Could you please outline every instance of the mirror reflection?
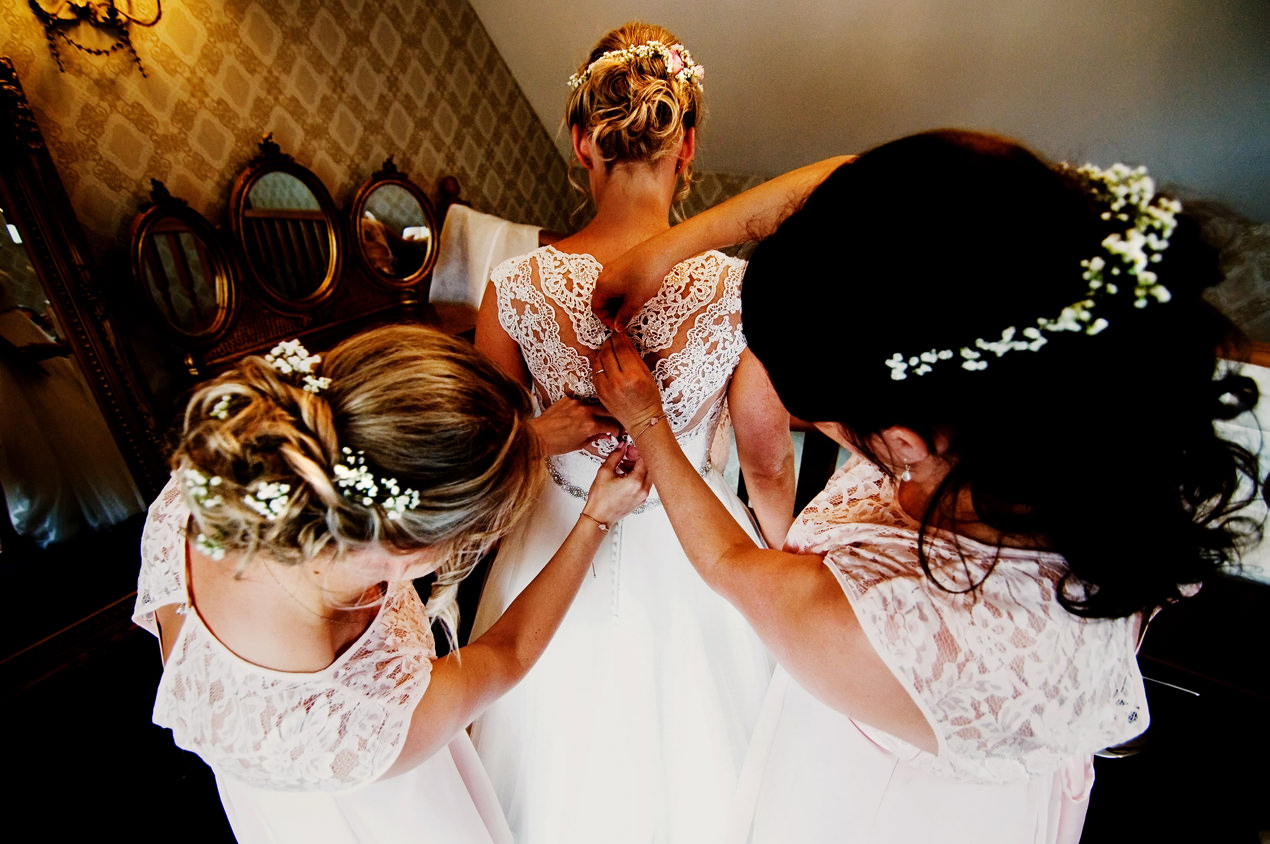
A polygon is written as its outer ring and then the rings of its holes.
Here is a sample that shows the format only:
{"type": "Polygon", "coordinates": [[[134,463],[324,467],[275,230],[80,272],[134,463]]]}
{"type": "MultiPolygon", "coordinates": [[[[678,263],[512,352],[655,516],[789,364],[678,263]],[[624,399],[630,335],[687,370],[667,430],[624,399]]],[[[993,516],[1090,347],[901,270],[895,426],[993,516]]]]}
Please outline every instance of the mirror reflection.
{"type": "MultiPolygon", "coordinates": [[[[144,511],[146,505],[118,448],[88,384],[57,323],[56,318],[15,225],[5,219],[0,234],[0,483],[4,504],[0,518],[0,547],[6,552],[25,549],[50,549],[91,536],[144,511]]],[[[6,562],[15,555],[4,553],[6,562]]]]}
{"type": "Polygon", "coordinates": [[[220,313],[215,266],[209,251],[209,245],[184,221],[171,215],[153,223],[141,248],[141,258],[145,286],[150,298],[170,325],[187,334],[195,335],[211,331],[220,313]]]}
{"type": "Polygon", "coordinates": [[[295,176],[285,172],[271,171],[260,175],[248,189],[243,214],[243,240],[248,259],[261,279],[273,292],[286,299],[297,300],[313,295],[321,288],[330,268],[333,237],[331,225],[312,190],[295,176]]]}
{"type": "Polygon", "coordinates": [[[419,200],[401,185],[383,184],[375,188],[367,198],[358,225],[358,238],[364,256],[371,267],[387,276],[400,279],[409,278],[423,269],[435,247],[430,220],[419,200]]]}

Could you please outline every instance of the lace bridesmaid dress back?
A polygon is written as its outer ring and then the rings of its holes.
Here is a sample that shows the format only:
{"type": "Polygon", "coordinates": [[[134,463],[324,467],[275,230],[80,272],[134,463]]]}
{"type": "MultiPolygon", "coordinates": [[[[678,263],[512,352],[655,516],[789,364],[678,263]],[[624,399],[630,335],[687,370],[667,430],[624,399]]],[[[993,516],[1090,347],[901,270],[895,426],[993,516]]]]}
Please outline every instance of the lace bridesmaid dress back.
{"type": "MultiPolygon", "coordinates": [[[[573,842],[704,844],[719,840],[771,671],[770,656],[738,613],[705,585],[688,562],[654,490],[646,502],[610,530],[571,609],[542,659],[516,689],[489,709],[474,725],[473,738],[499,795],[518,844],[569,844],[573,842]]],[[[743,263],[713,251],[679,264],[627,328],[660,387],[667,419],[686,454],[740,524],[755,536],[747,511],[710,462],[709,452],[725,408],[728,384],[746,346],[739,313],[743,263]]],[[[591,296],[601,265],[591,256],[544,247],[499,266],[493,275],[500,325],[519,346],[539,402],[544,407],[566,396],[593,397],[593,359],[610,332],[591,312],[591,296]]],[[[611,438],[593,447],[549,458],[551,482],[527,520],[503,542],[486,583],[472,635],[487,629],[554,552],[577,519],[601,459],[617,445],[611,438]]]]}
{"type": "Polygon", "coordinates": [[[828,844],[845,839],[873,844],[934,840],[983,844],[1077,844],[1093,780],[1092,753],[1140,734],[1148,724],[1145,690],[1136,662],[1138,618],[1084,619],[1071,614],[1057,601],[1066,564],[1057,553],[991,546],[938,531],[924,545],[934,581],[922,570],[915,551],[921,525],[899,506],[895,482],[858,457],[840,469],[800,515],[786,538],[786,550],[821,556],[839,582],[857,620],[875,650],[926,717],[938,741],[938,753],[928,753],[829,708],[778,668],[751,746],[730,842],[828,844]]]}
{"type": "Polygon", "coordinates": [[[423,604],[410,581],[391,584],[377,616],[361,637],[328,667],[318,672],[288,672],[266,668],[244,660],[221,643],[203,621],[190,598],[187,583],[186,528],[190,514],[173,479],[151,507],[141,544],[142,564],[133,621],[158,636],[157,608],[174,604],[184,620],[163,670],[153,714],[154,723],[171,729],[176,745],[198,754],[214,771],[224,808],[238,842],[318,841],[351,844],[428,840],[475,842],[510,841],[506,824],[466,734],[411,771],[388,780],[381,779],[403,748],[414,708],[427,690],[435,647],[423,604]]]}

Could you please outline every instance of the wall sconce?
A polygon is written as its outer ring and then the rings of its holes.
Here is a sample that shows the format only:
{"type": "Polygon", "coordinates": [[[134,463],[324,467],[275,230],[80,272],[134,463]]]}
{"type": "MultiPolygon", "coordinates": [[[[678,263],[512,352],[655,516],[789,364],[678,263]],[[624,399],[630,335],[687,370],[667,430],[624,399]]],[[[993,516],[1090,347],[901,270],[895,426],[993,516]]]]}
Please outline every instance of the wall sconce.
{"type": "Polygon", "coordinates": [[[66,72],[58,49],[58,39],[82,52],[97,56],[104,56],[126,48],[144,78],[146,75],[130,38],[129,30],[133,24],[144,27],[155,26],[161,17],[161,0],[48,0],[29,0],[29,6],[43,25],[52,55],[61,71],[66,72]]]}

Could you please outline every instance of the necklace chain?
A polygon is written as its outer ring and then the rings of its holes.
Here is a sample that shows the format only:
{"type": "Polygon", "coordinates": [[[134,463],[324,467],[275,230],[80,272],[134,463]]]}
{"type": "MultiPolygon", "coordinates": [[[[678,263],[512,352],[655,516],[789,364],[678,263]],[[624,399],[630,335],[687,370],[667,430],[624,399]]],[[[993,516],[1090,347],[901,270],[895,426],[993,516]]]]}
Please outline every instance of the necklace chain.
{"type": "MultiPolygon", "coordinates": [[[[276,584],[299,606],[307,612],[321,619],[326,623],[339,624],[351,624],[358,623],[358,619],[329,616],[312,608],[291,590],[287,587],[273,570],[271,562],[265,560],[263,564],[276,584]]],[[[330,607],[334,612],[345,613],[370,608],[383,600],[384,592],[378,584],[373,587],[369,587],[363,592],[363,596],[373,590],[378,590],[380,596],[376,601],[344,608],[330,607]]]]}

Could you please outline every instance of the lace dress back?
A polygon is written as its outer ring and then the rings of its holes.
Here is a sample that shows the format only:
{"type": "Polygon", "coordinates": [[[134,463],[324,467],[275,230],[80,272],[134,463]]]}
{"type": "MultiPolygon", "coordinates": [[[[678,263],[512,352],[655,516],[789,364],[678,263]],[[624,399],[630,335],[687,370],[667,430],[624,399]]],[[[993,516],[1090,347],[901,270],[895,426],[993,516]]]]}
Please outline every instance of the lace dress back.
{"type": "Polygon", "coordinates": [[[840,471],[802,513],[787,537],[787,549],[821,555],[840,583],[873,647],[924,713],[939,741],[938,755],[927,754],[878,731],[865,729],[874,740],[932,772],[970,782],[1005,783],[1061,768],[1070,758],[1129,740],[1147,729],[1148,719],[1143,681],[1136,665],[1137,618],[1085,619],[1069,613],[1057,600],[1065,565],[1059,554],[995,547],[941,532],[927,540],[926,552],[934,581],[923,572],[915,554],[919,525],[897,504],[893,482],[865,460],[857,460],[840,471]]]}
{"type": "MultiPolygon", "coordinates": [[[[647,502],[609,528],[565,618],[543,655],[520,684],[486,711],[472,727],[472,738],[499,795],[517,844],[715,844],[730,808],[741,765],[771,674],[771,658],[743,617],[698,577],[654,492],[647,502]]],[[[684,451],[740,527],[756,537],[748,511],[719,471],[709,468],[709,449],[721,419],[728,382],[746,346],[739,319],[742,262],[710,252],[678,265],[632,323],[628,332],[658,381],[668,419],[684,451]]],[[[567,396],[592,397],[592,360],[610,333],[591,313],[590,300],[600,265],[593,257],[545,248],[502,264],[492,274],[501,326],[518,345],[543,406],[567,396]]],[[[485,583],[473,627],[473,638],[490,628],[560,546],[577,522],[606,444],[551,458],[549,465],[555,483],[544,487],[531,513],[502,542],[485,583]]]]}
{"type": "Polygon", "coordinates": [[[420,599],[410,582],[392,584],[376,617],[360,639],[327,668],[314,673],[292,673],[260,667],[237,656],[215,637],[188,600],[186,581],[186,526],[189,516],[175,481],[169,483],[152,509],[142,537],[142,570],[134,619],[157,634],[154,610],[165,604],[177,604],[185,618],[160,681],[154,713],[154,723],[170,728],[177,744],[202,756],[214,769],[249,784],[274,790],[333,791],[361,786],[382,776],[398,755],[406,737],[413,708],[427,688],[435,646],[420,599]]]}
{"type": "Polygon", "coordinates": [[[156,609],[173,604],[184,618],[160,680],[153,715],[154,723],[171,729],[176,744],[201,756],[213,770],[224,809],[239,844],[274,844],[279,841],[321,841],[327,844],[394,844],[427,840],[511,844],[511,835],[490,783],[465,732],[460,731],[447,746],[401,775],[383,778],[403,748],[414,711],[428,687],[435,648],[424,606],[410,581],[391,584],[378,613],[359,640],[326,669],[310,673],[278,671],[255,665],[237,656],[215,637],[190,601],[187,580],[186,531],[190,513],[174,480],[151,506],[142,539],[142,562],[133,621],[158,636],[156,609]]]}
{"type": "MultiPolygon", "coordinates": [[[[701,469],[705,467],[710,441],[721,416],[727,384],[746,345],[741,325],[740,287],[744,263],[717,252],[708,252],[677,265],[628,326],[627,333],[647,363],[661,391],[665,414],[687,456],[701,469]]],[[[568,395],[584,400],[596,397],[592,376],[595,356],[611,332],[591,310],[591,296],[602,265],[590,254],[566,253],[548,245],[498,267],[493,274],[500,324],[520,347],[533,381],[533,391],[543,408],[568,395]]],[[[594,476],[596,463],[615,446],[601,442],[597,447],[552,459],[552,471],[557,482],[586,489],[594,476]]]]}
{"type": "Polygon", "coordinates": [[[749,747],[726,840],[754,844],[939,841],[943,844],[1078,844],[1093,782],[1092,752],[1127,740],[1147,727],[1145,694],[1134,656],[1138,619],[1081,619],[1067,612],[1056,599],[1065,564],[1059,555],[1011,548],[999,549],[941,532],[927,537],[928,562],[937,584],[923,571],[916,552],[919,524],[897,504],[895,484],[868,461],[857,459],[840,469],[797,519],[786,539],[786,550],[820,556],[838,582],[871,646],[924,714],[938,741],[937,753],[928,753],[880,730],[863,725],[821,702],[781,668],[776,671],[749,747]]]}

